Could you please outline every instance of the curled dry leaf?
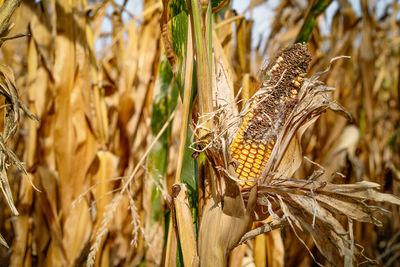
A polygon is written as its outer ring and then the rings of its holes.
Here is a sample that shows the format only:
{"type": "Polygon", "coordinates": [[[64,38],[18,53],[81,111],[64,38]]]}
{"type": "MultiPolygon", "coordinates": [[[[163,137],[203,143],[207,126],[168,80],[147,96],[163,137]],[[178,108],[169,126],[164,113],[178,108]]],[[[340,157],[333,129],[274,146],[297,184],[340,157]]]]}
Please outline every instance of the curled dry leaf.
{"type": "MultiPolygon", "coordinates": [[[[8,180],[7,170],[13,165],[17,167],[23,173],[27,174],[24,166],[12,150],[7,147],[7,142],[13,137],[17,130],[20,117],[20,112],[21,110],[30,118],[37,121],[38,120],[23,103],[19,98],[14,75],[10,67],[4,65],[0,65],[0,94],[4,97],[2,109],[4,109],[4,118],[2,119],[3,125],[2,129],[4,129],[2,133],[0,133],[0,188],[13,215],[16,216],[19,214],[15,206],[12,194],[8,180]]],[[[1,236],[1,244],[6,245],[6,244],[1,236]]],[[[27,179],[31,178],[27,175],[27,179]]],[[[29,182],[33,185],[31,181],[29,182]]]]}

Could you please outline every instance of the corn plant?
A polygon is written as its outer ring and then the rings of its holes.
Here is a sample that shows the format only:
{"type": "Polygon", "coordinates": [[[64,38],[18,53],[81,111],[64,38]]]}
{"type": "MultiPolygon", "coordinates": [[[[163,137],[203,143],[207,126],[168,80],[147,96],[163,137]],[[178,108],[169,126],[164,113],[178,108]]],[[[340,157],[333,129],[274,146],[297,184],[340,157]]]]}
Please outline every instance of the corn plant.
{"type": "Polygon", "coordinates": [[[396,267],[399,257],[399,135],[399,94],[398,3],[368,3],[362,0],[359,8],[348,1],[278,1],[273,8],[269,36],[257,45],[252,42],[257,30],[248,15],[272,1],[251,1],[244,15],[232,10],[232,1],[166,0],[158,1],[0,0],[0,102],[0,184],[3,208],[0,214],[0,266],[241,266],[247,264],[258,266],[350,266],[362,263],[396,267]],[[131,9],[140,3],[143,9],[137,14],[131,9]]]}

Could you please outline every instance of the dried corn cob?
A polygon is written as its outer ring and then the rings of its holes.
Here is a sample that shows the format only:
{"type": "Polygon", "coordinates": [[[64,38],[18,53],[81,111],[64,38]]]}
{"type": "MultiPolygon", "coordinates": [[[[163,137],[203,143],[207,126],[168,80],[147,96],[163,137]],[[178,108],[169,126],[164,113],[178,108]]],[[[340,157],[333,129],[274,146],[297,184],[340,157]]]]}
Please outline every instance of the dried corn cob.
{"type": "Polygon", "coordinates": [[[311,59],[307,44],[294,44],[280,52],[271,62],[266,69],[265,75],[266,80],[263,82],[258,94],[254,99],[250,106],[250,110],[245,117],[239,130],[230,147],[230,153],[237,173],[238,179],[243,180],[239,184],[243,187],[252,185],[252,182],[245,181],[259,178],[267,163],[275,144],[278,133],[287,116],[293,108],[297,100],[298,91],[301,86],[302,80],[309,66],[311,59]]]}

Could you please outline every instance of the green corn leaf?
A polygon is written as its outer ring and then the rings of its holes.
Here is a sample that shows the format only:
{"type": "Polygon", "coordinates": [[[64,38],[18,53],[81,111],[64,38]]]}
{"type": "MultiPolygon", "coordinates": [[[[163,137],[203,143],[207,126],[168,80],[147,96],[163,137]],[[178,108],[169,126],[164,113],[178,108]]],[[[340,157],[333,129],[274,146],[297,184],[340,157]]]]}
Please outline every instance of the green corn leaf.
{"type": "Polygon", "coordinates": [[[313,30],[316,24],[316,20],[319,15],[322,14],[332,1],[333,0],[316,0],[318,1],[314,1],[314,4],[311,9],[308,13],[305,19],[302,27],[296,39],[296,43],[308,42],[310,39],[313,30]]]}
{"type": "MultiPolygon", "coordinates": [[[[211,3],[212,13],[215,13],[226,7],[229,3],[231,1],[227,0],[211,0],[211,3]]],[[[206,8],[207,8],[207,6],[203,7],[206,8]]]]}
{"type": "MultiPolygon", "coordinates": [[[[171,67],[167,60],[162,60],[159,69],[159,76],[158,80],[159,84],[159,92],[154,96],[152,117],[151,122],[151,128],[153,136],[157,135],[176,107],[178,96],[178,89],[174,79],[171,67]]],[[[161,184],[161,179],[166,176],[168,155],[169,149],[169,141],[171,134],[171,126],[166,130],[156,143],[149,154],[148,163],[149,174],[154,182],[161,184]]],[[[161,193],[154,184],[152,189],[151,198],[152,207],[150,217],[150,225],[157,221],[160,221],[162,204],[161,193]]]]}

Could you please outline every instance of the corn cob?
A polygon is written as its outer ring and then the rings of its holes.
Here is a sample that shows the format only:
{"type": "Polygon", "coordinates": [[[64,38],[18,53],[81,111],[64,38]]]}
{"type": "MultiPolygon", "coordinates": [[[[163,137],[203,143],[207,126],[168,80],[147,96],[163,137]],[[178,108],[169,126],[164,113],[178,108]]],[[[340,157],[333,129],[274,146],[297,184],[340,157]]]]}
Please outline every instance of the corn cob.
{"type": "Polygon", "coordinates": [[[254,183],[246,180],[253,180],[259,178],[269,159],[276,141],[277,135],[287,116],[296,104],[298,92],[301,86],[303,78],[311,61],[311,57],[306,44],[294,44],[280,52],[271,62],[267,67],[264,74],[266,79],[263,83],[258,95],[253,99],[249,111],[244,118],[240,128],[230,147],[230,152],[241,187],[246,187],[250,186],[254,183]]]}

